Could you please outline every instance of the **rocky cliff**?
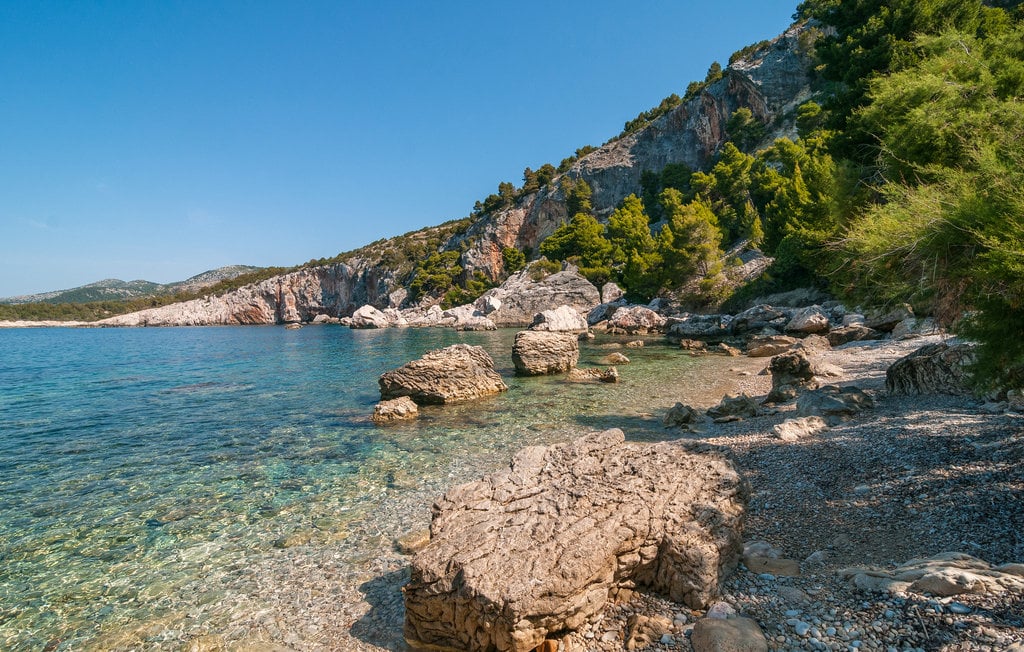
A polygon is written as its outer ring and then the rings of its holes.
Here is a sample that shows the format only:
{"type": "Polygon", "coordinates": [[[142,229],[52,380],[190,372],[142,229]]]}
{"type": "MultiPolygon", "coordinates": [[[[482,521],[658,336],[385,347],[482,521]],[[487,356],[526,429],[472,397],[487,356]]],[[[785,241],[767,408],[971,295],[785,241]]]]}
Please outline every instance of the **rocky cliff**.
{"type": "MultiPolygon", "coordinates": [[[[640,192],[640,176],[646,170],[657,172],[670,163],[683,163],[693,169],[705,169],[727,139],[725,125],[736,108],[746,107],[769,128],[766,143],[777,136],[794,135],[794,109],[810,96],[810,59],[804,47],[805,30],[798,25],[727,67],[721,79],[705,87],[701,92],[635,133],[613,140],[577,161],[565,175],[586,180],[592,190],[592,204],[599,218],[606,218],[627,195],[640,192]]],[[[348,257],[344,262],[302,269],[217,297],[208,297],[104,320],[103,325],[153,325],[256,324],[309,321],[318,315],[347,316],[365,303],[384,308],[406,303],[402,285],[409,281],[409,257],[377,254],[364,257],[348,257]]],[[[441,249],[463,251],[460,262],[467,275],[479,270],[495,281],[505,277],[502,248],[509,247],[536,252],[539,244],[567,219],[565,201],[558,178],[535,193],[523,197],[512,206],[480,218],[467,229],[445,237],[441,249]]],[[[437,230],[427,229],[404,239],[437,230]]]]}

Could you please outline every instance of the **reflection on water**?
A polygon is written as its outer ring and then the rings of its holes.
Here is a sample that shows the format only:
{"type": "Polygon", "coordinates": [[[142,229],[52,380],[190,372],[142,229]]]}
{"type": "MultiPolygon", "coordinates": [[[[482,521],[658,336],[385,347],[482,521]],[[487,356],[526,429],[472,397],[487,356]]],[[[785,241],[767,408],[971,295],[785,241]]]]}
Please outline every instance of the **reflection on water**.
{"type": "MultiPolygon", "coordinates": [[[[381,522],[396,496],[416,495],[417,519],[427,508],[419,494],[433,495],[453,479],[496,468],[521,446],[563,440],[581,428],[623,427],[633,439],[663,438],[658,410],[699,395],[711,374],[695,372],[721,362],[696,358],[658,343],[626,352],[634,363],[620,367],[620,385],[573,384],[556,377],[515,379],[509,355],[514,331],[465,334],[443,329],[363,331],[321,326],[292,331],[274,327],[105,330],[0,330],[0,594],[0,649],[78,649],[99,646],[112,633],[136,629],[151,648],[177,639],[167,632],[213,629],[232,618],[231,609],[253,609],[247,601],[225,599],[250,590],[244,568],[274,562],[273,551],[307,544],[311,550],[332,546],[353,566],[366,563],[390,526],[381,522]],[[509,392],[469,404],[424,408],[418,421],[377,428],[367,419],[378,397],[377,376],[430,350],[460,341],[487,347],[509,386],[509,392]]],[[[580,366],[596,365],[609,350],[585,343],[580,366]]]]}

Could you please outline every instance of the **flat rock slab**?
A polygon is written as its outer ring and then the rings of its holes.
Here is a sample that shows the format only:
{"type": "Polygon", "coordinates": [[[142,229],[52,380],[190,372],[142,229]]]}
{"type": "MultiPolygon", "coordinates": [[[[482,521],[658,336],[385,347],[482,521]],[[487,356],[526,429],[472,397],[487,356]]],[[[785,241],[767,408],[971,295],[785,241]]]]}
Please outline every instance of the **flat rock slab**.
{"type": "Polygon", "coordinates": [[[495,370],[493,361],[482,347],[463,344],[457,344],[445,348],[431,351],[399,368],[382,374],[379,380],[382,401],[407,396],[418,404],[444,404],[470,400],[504,391],[508,388],[495,370]]]}
{"type": "Polygon", "coordinates": [[[412,645],[461,650],[533,650],[550,635],[576,630],[596,619],[618,590],[647,587],[694,608],[702,608],[718,593],[720,580],[735,566],[740,549],[740,531],[746,493],[738,474],[724,458],[711,454],[694,454],[668,442],[656,444],[626,443],[621,430],[608,430],[555,446],[525,448],[514,457],[509,470],[454,488],[434,505],[430,544],[413,559],[411,580],[404,590],[406,609],[405,637],[412,645]]]}

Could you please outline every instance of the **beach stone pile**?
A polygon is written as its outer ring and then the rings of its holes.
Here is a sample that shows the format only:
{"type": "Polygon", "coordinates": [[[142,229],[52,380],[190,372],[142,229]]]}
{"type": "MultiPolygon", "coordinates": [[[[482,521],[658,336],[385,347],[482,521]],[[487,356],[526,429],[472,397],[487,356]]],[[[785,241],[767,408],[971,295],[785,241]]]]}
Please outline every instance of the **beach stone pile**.
{"type": "Polygon", "coordinates": [[[482,347],[463,344],[457,344],[441,349],[433,350],[397,369],[382,374],[378,380],[382,401],[407,396],[418,404],[445,404],[470,400],[506,391],[507,387],[495,369],[493,360],[482,347]]]}
{"type": "Polygon", "coordinates": [[[471,650],[533,650],[550,638],[590,628],[608,606],[644,586],[691,608],[704,608],[718,594],[720,584],[737,562],[746,489],[730,463],[717,455],[687,453],[678,445],[626,443],[621,430],[607,430],[561,445],[525,448],[515,456],[508,470],[452,489],[434,505],[430,543],[413,559],[410,582],[405,586],[405,638],[414,645],[471,650]]]}

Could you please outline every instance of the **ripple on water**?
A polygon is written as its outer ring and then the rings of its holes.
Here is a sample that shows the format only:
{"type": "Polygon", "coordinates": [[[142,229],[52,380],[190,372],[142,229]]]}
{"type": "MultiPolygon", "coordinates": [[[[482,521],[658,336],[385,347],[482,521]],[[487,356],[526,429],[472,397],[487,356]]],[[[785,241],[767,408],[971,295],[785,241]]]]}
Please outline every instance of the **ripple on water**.
{"type": "MultiPolygon", "coordinates": [[[[276,607],[260,573],[328,551],[346,571],[335,581],[359,585],[381,547],[410,526],[427,522],[430,499],[451,484],[503,465],[522,446],[563,440],[583,428],[624,427],[632,438],[649,439],[665,435],[651,412],[702,392],[701,366],[709,363],[657,343],[630,351],[619,385],[571,384],[559,378],[514,378],[508,357],[514,332],[460,333],[445,330],[359,331],[328,327],[300,329],[246,328],[0,330],[4,356],[0,371],[0,453],[0,649],[117,649],[135,646],[175,649],[191,636],[214,631],[242,635],[234,622],[276,607]],[[459,341],[484,345],[502,368],[510,391],[472,404],[424,408],[418,421],[377,429],[367,418],[377,397],[377,376],[431,349],[459,341]]],[[[582,365],[596,365],[608,350],[584,345],[582,365]]]]}

